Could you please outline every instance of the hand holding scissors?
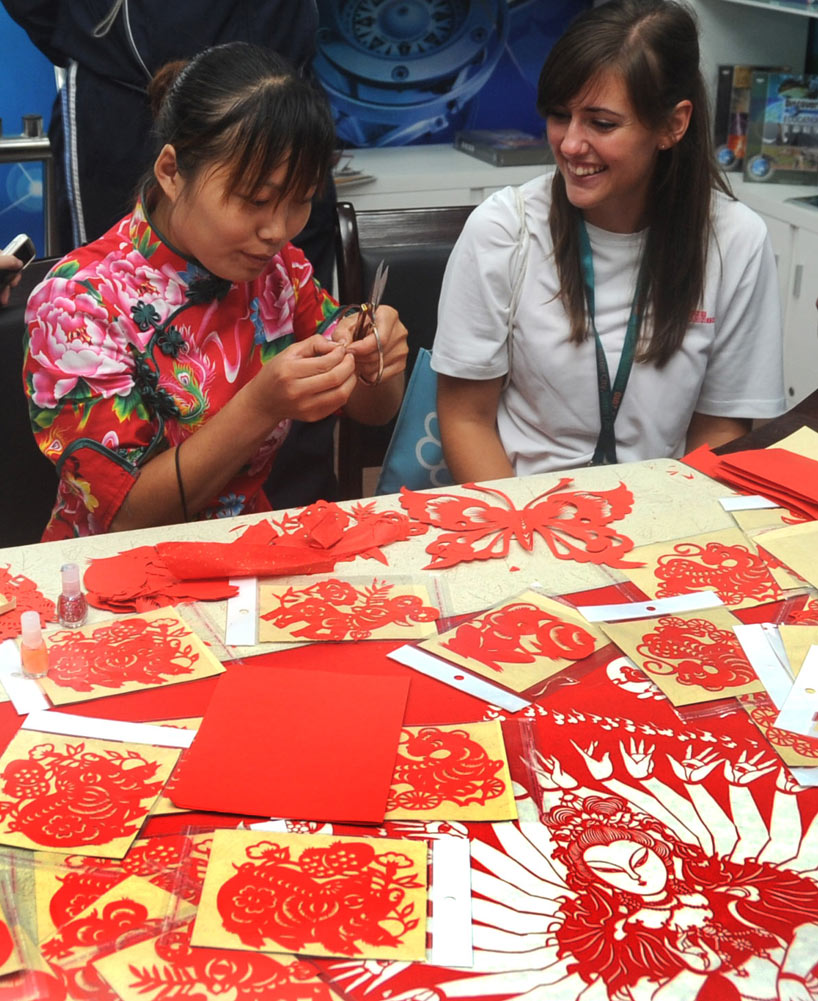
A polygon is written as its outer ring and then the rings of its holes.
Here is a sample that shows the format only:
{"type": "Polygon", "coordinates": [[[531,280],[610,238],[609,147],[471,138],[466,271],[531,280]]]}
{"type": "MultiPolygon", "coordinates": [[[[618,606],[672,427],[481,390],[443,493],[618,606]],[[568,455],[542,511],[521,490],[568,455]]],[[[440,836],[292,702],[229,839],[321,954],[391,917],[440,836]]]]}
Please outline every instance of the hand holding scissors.
{"type": "Polygon", "coordinates": [[[367,385],[376,386],[381,382],[384,370],[384,357],[381,339],[374,319],[376,310],[380,304],[388,276],[389,268],[382,259],[377,267],[371,290],[367,301],[362,303],[353,335],[353,341],[358,341],[362,339],[371,331],[375,338],[379,358],[377,375],[373,380],[367,379],[359,374],[359,379],[367,385]]]}

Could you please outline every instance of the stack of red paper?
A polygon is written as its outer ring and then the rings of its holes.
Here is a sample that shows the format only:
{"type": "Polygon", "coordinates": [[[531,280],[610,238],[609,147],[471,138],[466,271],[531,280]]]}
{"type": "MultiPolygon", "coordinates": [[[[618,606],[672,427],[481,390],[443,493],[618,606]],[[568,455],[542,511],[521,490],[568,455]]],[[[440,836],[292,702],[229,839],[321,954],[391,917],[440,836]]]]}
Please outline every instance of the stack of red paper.
{"type": "Polygon", "coordinates": [[[697,448],[682,459],[685,463],[713,478],[719,480],[744,493],[759,494],[809,519],[818,519],[818,462],[805,456],[780,448],[769,448],[736,452],[721,456],[715,455],[707,445],[697,448]]]}

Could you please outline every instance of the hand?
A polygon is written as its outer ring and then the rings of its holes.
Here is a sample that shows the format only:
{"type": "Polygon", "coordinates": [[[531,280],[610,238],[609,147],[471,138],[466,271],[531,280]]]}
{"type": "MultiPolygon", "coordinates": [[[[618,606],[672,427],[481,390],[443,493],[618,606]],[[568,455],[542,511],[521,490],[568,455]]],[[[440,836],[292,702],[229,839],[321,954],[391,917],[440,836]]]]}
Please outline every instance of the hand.
{"type": "Polygon", "coordinates": [[[760,751],[749,759],[745,750],[734,764],[726,759],[724,763],[724,775],[729,784],[747,786],[753,781],[774,770],[779,766],[773,760],[763,761],[764,752],[760,751]]]}
{"type": "Polygon", "coordinates": [[[8,302],[10,294],[10,289],[18,284],[21,279],[22,262],[15,255],[0,253],[0,271],[4,271],[13,270],[17,272],[10,280],[7,286],[0,291],[0,306],[5,306],[8,302]]]}
{"type": "Polygon", "coordinates": [[[268,361],[242,391],[249,396],[251,406],[272,428],[286,418],[308,421],[317,421],[335,412],[345,404],[357,384],[354,360],[342,346],[317,334],[305,340],[296,342],[268,361]]]}
{"type": "Polygon", "coordinates": [[[557,758],[552,756],[545,756],[535,751],[536,764],[540,767],[535,770],[536,779],[541,788],[548,791],[565,790],[575,788],[578,784],[574,778],[562,770],[561,764],[557,758]]]}
{"type": "Polygon", "coordinates": [[[684,759],[680,762],[667,753],[666,756],[677,778],[686,783],[697,784],[702,782],[707,776],[721,761],[716,751],[712,748],[701,751],[698,755],[694,755],[693,745],[688,745],[685,751],[684,759]]]}
{"type": "Polygon", "coordinates": [[[599,781],[604,781],[610,778],[613,774],[613,766],[611,761],[610,754],[606,751],[598,761],[594,756],[598,744],[595,740],[589,744],[587,749],[584,749],[573,741],[570,741],[583,758],[593,778],[599,781]]]}
{"type": "MultiPolygon", "coordinates": [[[[408,331],[399,318],[395,309],[389,306],[380,306],[375,313],[375,323],[380,341],[380,348],[383,354],[383,373],[380,381],[386,381],[404,371],[408,354],[408,347],[407,343],[408,331]]],[[[357,374],[367,383],[374,383],[377,378],[380,364],[378,342],[367,320],[367,334],[357,342],[352,342],[352,334],[358,318],[354,315],[339,322],[332,336],[335,342],[343,344],[355,360],[357,374]]]]}
{"type": "Polygon", "coordinates": [[[631,736],[629,752],[625,750],[624,744],[620,741],[620,752],[628,773],[637,780],[643,780],[649,777],[653,773],[654,765],[652,757],[656,747],[652,746],[646,749],[644,740],[637,743],[631,736]]]}

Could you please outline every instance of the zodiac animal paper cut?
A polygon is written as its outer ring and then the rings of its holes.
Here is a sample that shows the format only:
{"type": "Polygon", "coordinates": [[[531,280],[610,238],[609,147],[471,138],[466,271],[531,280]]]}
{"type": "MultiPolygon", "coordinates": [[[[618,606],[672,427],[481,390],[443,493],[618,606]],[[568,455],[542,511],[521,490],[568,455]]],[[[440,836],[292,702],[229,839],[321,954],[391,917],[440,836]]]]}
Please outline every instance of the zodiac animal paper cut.
{"type": "Polygon", "coordinates": [[[47,636],[49,651],[49,674],[39,683],[54,705],[103,697],[114,692],[133,691],[208,677],[222,673],[225,669],[174,609],[160,609],[134,617],[115,619],[77,629],[60,630],[47,636]]]}
{"type": "Polygon", "coordinates": [[[42,946],[42,953],[49,962],[61,964],[84,954],[89,947],[99,948],[108,945],[111,951],[123,942],[123,936],[150,938],[160,931],[163,923],[169,919],[182,919],[193,916],[194,908],[170,893],[137,876],[130,876],[110,888],[86,908],[61,927],[42,946]]]}
{"type": "Polygon", "coordinates": [[[96,962],[95,967],[123,1001],[187,1001],[192,998],[202,1001],[224,1001],[225,997],[238,1001],[260,1001],[264,998],[276,1001],[338,1001],[337,995],[317,977],[317,969],[306,960],[283,954],[274,955],[222,948],[191,947],[192,921],[165,932],[157,938],[137,944],[96,962]]]}
{"type": "Polygon", "coordinates": [[[604,631],[662,690],[675,705],[683,705],[733,696],[764,689],[745,655],[733,631],[739,620],[723,607],[622,623],[605,623],[604,631]]]}
{"type": "Polygon", "coordinates": [[[214,835],[212,852],[192,939],[192,944],[275,952],[417,960],[425,957],[426,873],[426,843],[420,842],[315,835],[277,834],[264,838],[259,832],[218,830],[214,835]]]}
{"type": "Polygon", "coordinates": [[[26,610],[35,610],[39,612],[42,626],[48,621],[56,621],[56,612],[54,602],[46,598],[39,590],[33,581],[22,575],[11,576],[10,565],[0,566],[0,593],[8,599],[14,599],[15,607],[0,616],[0,641],[17,637],[21,633],[20,616],[26,610]]]}
{"type": "Polygon", "coordinates": [[[738,529],[728,529],[717,533],[709,533],[691,538],[640,547],[633,552],[644,564],[643,568],[626,570],[627,576],[651,598],[661,598],[706,590],[716,592],[727,607],[740,608],[780,600],[781,592],[755,545],[738,529]]]}
{"type": "Polygon", "coordinates": [[[775,725],[779,711],[765,691],[740,696],[740,702],[750,718],[767,740],[785,764],[792,766],[818,766],[818,740],[780,728],[775,725]]]}
{"type": "Polygon", "coordinates": [[[391,583],[385,580],[373,579],[366,584],[330,578],[300,587],[269,585],[259,585],[259,642],[269,642],[293,640],[328,641],[375,639],[417,639],[435,632],[434,622],[440,617],[439,609],[432,604],[426,587],[391,583]]]}
{"type": "Polygon", "coordinates": [[[153,747],[103,740],[78,740],[30,730],[19,730],[0,758],[0,844],[87,855],[120,858],[125,855],[179,755],[178,749],[153,747]]]}
{"type": "Polygon", "coordinates": [[[131,876],[137,876],[170,893],[176,893],[189,902],[197,903],[209,851],[210,835],[170,835],[136,839],[123,860],[99,858],[91,860],[81,855],[61,856],[39,852],[34,872],[38,935],[41,943],[53,936],[56,931],[89,907],[109,890],[131,876]]]}
{"type": "Polygon", "coordinates": [[[639,565],[623,558],[633,547],[632,541],[611,526],[632,511],[633,495],[624,483],[613,489],[596,493],[588,490],[567,490],[572,478],[564,477],[554,487],[517,509],[508,495],[497,489],[470,483],[462,485],[466,489],[477,491],[481,496],[415,492],[402,488],[400,502],[413,520],[442,530],[425,550],[433,558],[426,568],[440,569],[471,561],[507,557],[513,540],[529,553],[533,550],[535,536],[539,534],[555,558],[600,564],[620,568],[639,565]]]}
{"type": "Polygon", "coordinates": [[[602,632],[571,607],[532,591],[525,591],[518,597],[463,623],[440,635],[419,644],[423,649],[467,668],[515,691],[523,691],[593,653],[607,642],[602,632]]]}
{"type": "Polygon", "coordinates": [[[418,820],[491,820],[514,819],[517,814],[500,723],[496,720],[455,726],[406,726],[401,734],[392,785],[387,806],[387,819],[404,818],[418,820]]]}

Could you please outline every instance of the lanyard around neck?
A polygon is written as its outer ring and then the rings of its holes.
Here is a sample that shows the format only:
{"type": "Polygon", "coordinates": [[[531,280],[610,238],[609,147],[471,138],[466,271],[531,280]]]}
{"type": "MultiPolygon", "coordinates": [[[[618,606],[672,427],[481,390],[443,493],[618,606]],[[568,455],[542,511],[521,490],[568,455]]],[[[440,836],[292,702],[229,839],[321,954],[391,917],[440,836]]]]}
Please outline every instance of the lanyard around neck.
{"type": "Polygon", "coordinates": [[[590,323],[594,335],[601,425],[595,451],[589,465],[612,464],[617,462],[614,424],[627,384],[635,356],[642,316],[637,308],[644,279],[644,254],[641,263],[624,342],[614,382],[612,388],[606,356],[595,323],[595,291],[593,255],[584,219],[579,215],[580,256],[590,323]]]}

